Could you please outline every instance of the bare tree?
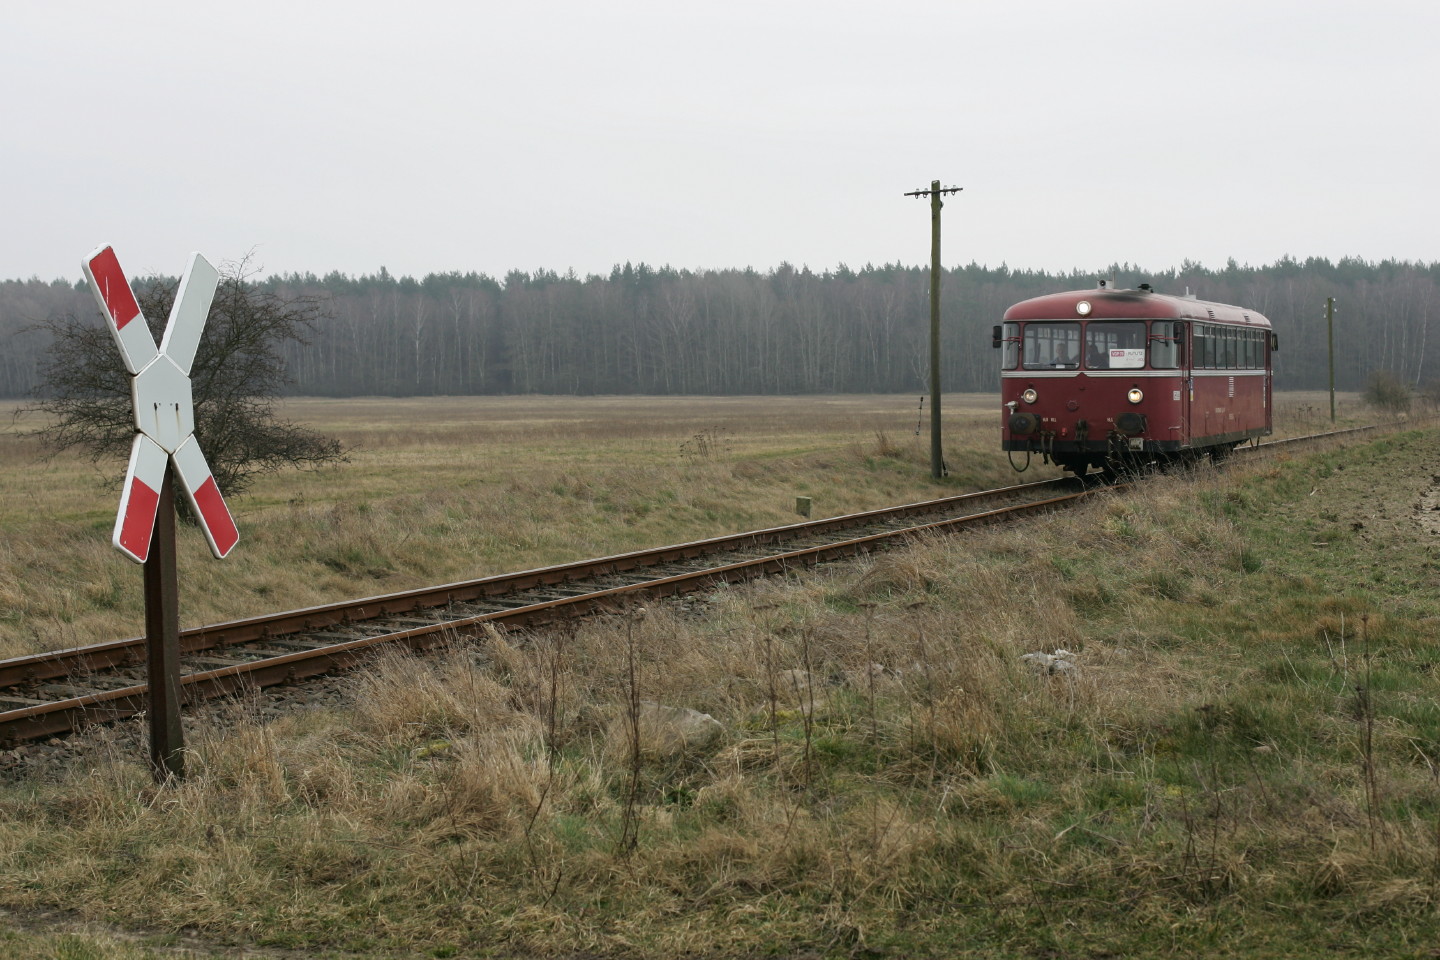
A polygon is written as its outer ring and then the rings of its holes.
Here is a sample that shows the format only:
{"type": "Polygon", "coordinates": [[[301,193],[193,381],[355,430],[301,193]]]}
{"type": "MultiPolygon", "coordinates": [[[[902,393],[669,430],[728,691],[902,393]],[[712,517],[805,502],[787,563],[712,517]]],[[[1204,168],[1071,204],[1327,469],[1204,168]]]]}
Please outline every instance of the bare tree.
{"type": "MultiPolygon", "coordinates": [[[[305,297],[286,299],[247,284],[243,262],[222,276],[191,371],[196,433],[220,489],[229,497],[243,492],[257,476],[286,467],[316,466],[346,460],[341,443],[279,418],[273,406],[288,380],[280,350],[289,341],[304,343],[304,334],[321,315],[321,301],[305,297]]],[[[128,376],[108,329],[98,315],[81,317],[72,313],[44,320],[38,325],[54,339],[41,368],[38,398],[27,409],[52,415],[53,423],[33,433],[54,451],[78,449],[95,462],[112,459],[125,463],[135,431],[128,376]]],[[[137,284],[137,299],[158,343],[175,297],[177,281],[152,277],[137,284]]]]}

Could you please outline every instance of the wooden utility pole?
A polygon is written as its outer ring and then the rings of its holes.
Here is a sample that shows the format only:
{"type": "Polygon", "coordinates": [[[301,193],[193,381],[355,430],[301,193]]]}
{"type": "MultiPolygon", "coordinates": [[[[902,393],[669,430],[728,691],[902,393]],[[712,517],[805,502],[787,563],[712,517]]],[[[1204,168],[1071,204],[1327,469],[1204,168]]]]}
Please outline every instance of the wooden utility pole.
{"type": "Polygon", "coordinates": [[[1330,418],[1333,425],[1336,420],[1335,385],[1334,349],[1333,334],[1333,320],[1335,299],[1327,296],[1326,303],[1327,333],[1328,346],[1329,370],[1330,418]]]}
{"type": "Polygon", "coordinates": [[[930,278],[930,303],[931,309],[930,346],[931,438],[931,460],[932,478],[939,479],[947,475],[942,452],[941,424],[940,331],[941,223],[942,195],[958,193],[963,187],[941,187],[940,181],[934,180],[928,190],[918,189],[903,195],[919,198],[929,196],[931,203],[932,247],[930,278]]]}

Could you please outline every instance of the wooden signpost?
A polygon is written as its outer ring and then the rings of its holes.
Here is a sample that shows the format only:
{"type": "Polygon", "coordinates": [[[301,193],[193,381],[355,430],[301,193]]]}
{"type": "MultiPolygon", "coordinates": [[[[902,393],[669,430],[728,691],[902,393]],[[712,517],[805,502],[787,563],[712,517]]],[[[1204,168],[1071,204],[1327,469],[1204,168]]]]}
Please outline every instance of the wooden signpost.
{"type": "Polygon", "coordinates": [[[130,374],[136,430],[112,541],[125,556],[144,565],[151,765],[157,780],[184,776],[184,746],[180,715],[178,584],[173,490],[177,477],[215,557],[224,558],[238,541],[238,531],[195,437],[190,372],[219,279],[219,273],[201,254],[192,253],[158,349],[112,248],[104,245],[85,258],[82,267],[130,374]]]}

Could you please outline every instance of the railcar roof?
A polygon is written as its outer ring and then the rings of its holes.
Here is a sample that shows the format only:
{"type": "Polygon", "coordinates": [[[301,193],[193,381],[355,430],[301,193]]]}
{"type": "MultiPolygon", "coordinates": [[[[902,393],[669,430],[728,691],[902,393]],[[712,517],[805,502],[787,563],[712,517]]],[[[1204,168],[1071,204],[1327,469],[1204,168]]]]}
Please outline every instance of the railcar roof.
{"type": "Polygon", "coordinates": [[[1258,312],[1237,306],[1140,290],[1122,289],[1088,289],[1046,295],[1025,300],[1010,307],[1004,314],[1004,321],[1104,319],[1180,319],[1223,322],[1270,329],[1270,320],[1258,312]],[[1092,311],[1083,318],[1076,308],[1081,301],[1089,301],[1092,311]]]}

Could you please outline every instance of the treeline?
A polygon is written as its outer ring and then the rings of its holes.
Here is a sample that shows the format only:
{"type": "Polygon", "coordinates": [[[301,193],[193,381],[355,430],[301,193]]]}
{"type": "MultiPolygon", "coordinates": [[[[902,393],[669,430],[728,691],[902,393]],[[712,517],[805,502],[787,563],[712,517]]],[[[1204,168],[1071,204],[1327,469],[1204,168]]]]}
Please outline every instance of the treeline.
{"type": "MultiPolygon", "coordinates": [[[[782,394],[858,392],[924,392],[928,372],[929,268],[888,265],[815,271],[786,264],[763,273],[752,269],[690,270],[626,264],[603,276],[514,271],[501,278],[471,272],[397,278],[385,271],[353,278],[342,274],[274,276],[256,283],[282,296],[318,298],[325,312],[305,345],[291,345],[285,356],[297,395],[638,394],[782,394]]],[[[1337,387],[1360,390],[1373,372],[1384,370],[1417,387],[1440,378],[1429,327],[1440,315],[1440,264],[1287,258],[1260,268],[1230,264],[1216,271],[1190,262],[1164,272],[1117,264],[1100,273],[1129,288],[1148,281],[1159,291],[1248,306],[1269,316],[1281,337],[1276,386],[1282,389],[1324,388],[1327,376],[1325,297],[1337,297],[1337,387]]],[[[942,280],[942,373],[946,390],[984,391],[998,383],[988,332],[1009,304],[1044,293],[1094,286],[1095,273],[1057,274],[970,265],[947,270],[942,280]]],[[[42,388],[37,373],[48,344],[36,322],[57,314],[93,315],[96,307],[83,282],[0,281],[0,397],[26,397],[42,388]]]]}

